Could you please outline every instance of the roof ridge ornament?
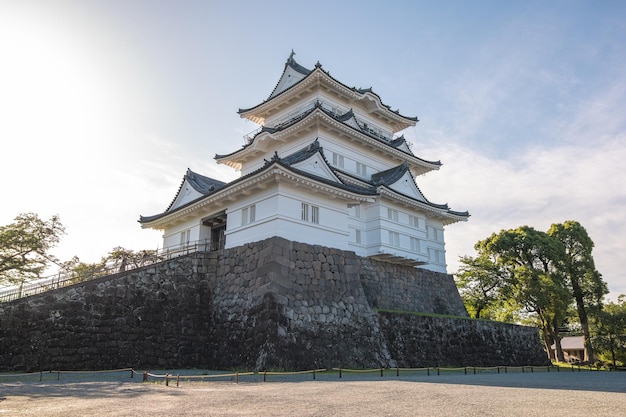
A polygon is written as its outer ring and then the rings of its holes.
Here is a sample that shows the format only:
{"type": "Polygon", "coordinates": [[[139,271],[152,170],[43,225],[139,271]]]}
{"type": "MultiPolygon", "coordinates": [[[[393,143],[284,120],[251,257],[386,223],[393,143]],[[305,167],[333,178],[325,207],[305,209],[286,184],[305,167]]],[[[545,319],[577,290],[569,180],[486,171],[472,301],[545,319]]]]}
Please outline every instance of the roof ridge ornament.
{"type": "Polygon", "coordinates": [[[294,56],[296,54],[293,49],[292,49],[288,59],[287,62],[290,63],[295,63],[294,56]]]}

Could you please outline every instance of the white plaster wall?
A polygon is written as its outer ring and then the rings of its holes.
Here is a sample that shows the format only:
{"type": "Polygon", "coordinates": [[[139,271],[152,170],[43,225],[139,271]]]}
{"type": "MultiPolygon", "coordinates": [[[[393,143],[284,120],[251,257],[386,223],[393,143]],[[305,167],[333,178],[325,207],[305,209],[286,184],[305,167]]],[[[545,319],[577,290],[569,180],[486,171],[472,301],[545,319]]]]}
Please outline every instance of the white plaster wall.
{"type": "Polygon", "coordinates": [[[179,224],[172,228],[164,231],[163,240],[163,249],[169,249],[179,247],[181,246],[180,237],[181,232],[189,230],[189,242],[194,243],[201,239],[200,235],[200,231],[201,225],[199,219],[193,219],[186,222],[179,224]]]}
{"type": "Polygon", "coordinates": [[[349,228],[355,228],[359,226],[364,227],[365,238],[361,245],[354,244],[352,239],[349,247],[361,256],[372,256],[382,253],[386,253],[427,262],[429,263],[421,267],[439,272],[446,272],[445,255],[445,245],[443,240],[433,240],[428,237],[426,226],[434,227],[441,231],[439,238],[443,236],[443,225],[439,222],[427,222],[425,213],[411,210],[404,206],[391,204],[388,200],[383,203],[379,202],[361,206],[362,219],[358,220],[348,216],[349,228]],[[389,238],[389,231],[399,234],[399,246],[392,245],[389,238]],[[396,209],[398,213],[397,221],[388,218],[388,208],[396,209]],[[419,250],[413,250],[410,237],[418,238],[419,242],[419,250]],[[429,253],[433,251],[438,251],[438,255],[444,259],[429,259],[429,253]],[[416,216],[418,220],[418,227],[413,227],[410,222],[410,215],[416,216]]]}
{"type": "Polygon", "coordinates": [[[274,188],[263,197],[251,198],[242,202],[228,214],[228,224],[226,234],[226,247],[233,247],[275,236],[279,236],[291,240],[344,249],[348,249],[347,204],[339,199],[332,199],[320,194],[310,195],[305,188],[288,186],[282,183],[279,188],[274,188]],[[301,220],[302,202],[319,207],[319,223],[315,224],[310,221],[301,220]],[[246,225],[241,225],[241,208],[251,205],[256,203],[256,216],[255,221],[246,225]]]}

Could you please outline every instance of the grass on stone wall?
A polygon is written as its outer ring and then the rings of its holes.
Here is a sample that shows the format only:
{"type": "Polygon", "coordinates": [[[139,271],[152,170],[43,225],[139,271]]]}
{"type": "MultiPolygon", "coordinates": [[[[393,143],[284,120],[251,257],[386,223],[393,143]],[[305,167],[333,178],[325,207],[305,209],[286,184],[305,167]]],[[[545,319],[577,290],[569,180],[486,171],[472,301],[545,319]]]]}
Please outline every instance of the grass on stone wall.
{"type": "Polygon", "coordinates": [[[459,319],[488,322],[492,322],[501,323],[496,321],[486,319],[478,318],[472,318],[468,316],[463,316],[442,314],[430,313],[410,311],[375,308],[374,307],[374,311],[381,313],[406,314],[418,316],[444,318],[459,319]]]}

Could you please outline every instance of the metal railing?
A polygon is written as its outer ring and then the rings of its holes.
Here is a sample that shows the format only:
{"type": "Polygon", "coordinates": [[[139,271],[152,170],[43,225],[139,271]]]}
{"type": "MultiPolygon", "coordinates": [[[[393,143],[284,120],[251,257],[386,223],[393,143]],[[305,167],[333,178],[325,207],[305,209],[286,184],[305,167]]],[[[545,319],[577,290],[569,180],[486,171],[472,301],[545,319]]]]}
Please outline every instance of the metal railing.
{"type": "Polygon", "coordinates": [[[0,289],[0,303],[7,302],[61,288],[101,277],[145,267],[180,256],[196,252],[205,252],[211,250],[210,242],[206,239],[198,241],[190,242],[170,247],[154,250],[137,252],[137,256],[131,259],[127,258],[117,259],[101,265],[94,265],[90,270],[79,273],[72,271],[62,270],[53,275],[30,282],[23,282],[17,285],[0,289]]]}

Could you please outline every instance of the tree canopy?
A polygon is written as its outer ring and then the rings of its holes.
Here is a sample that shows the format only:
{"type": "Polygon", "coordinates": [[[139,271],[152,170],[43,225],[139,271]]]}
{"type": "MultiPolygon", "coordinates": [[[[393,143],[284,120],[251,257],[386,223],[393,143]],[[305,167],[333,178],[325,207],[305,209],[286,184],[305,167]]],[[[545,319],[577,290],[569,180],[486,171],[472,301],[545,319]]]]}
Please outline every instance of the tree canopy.
{"type": "Polygon", "coordinates": [[[57,245],[65,231],[58,215],[54,215],[48,220],[43,220],[35,213],[22,213],[15,218],[13,223],[0,227],[0,284],[14,284],[41,277],[49,262],[55,262],[56,258],[48,252],[57,245]]]}
{"type": "Polygon", "coordinates": [[[457,275],[457,284],[470,314],[474,317],[496,318],[500,316],[515,316],[515,310],[534,318],[542,333],[546,349],[552,357],[551,344],[555,345],[556,359],[564,360],[560,345],[560,331],[567,321],[571,306],[575,307],[585,341],[585,360],[592,360],[593,356],[588,317],[589,313],[596,314],[600,310],[603,296],[609,291],[594,265],[592,253],[593,243],[584,228],[577,221],[568,221],[561,224],[553,224],[547,233],[528,226],[522,226],[515,229],[504,230],[474,244],[478,255],[474,257],[465,256],[460,259],[462,265],[457,275]]]}

